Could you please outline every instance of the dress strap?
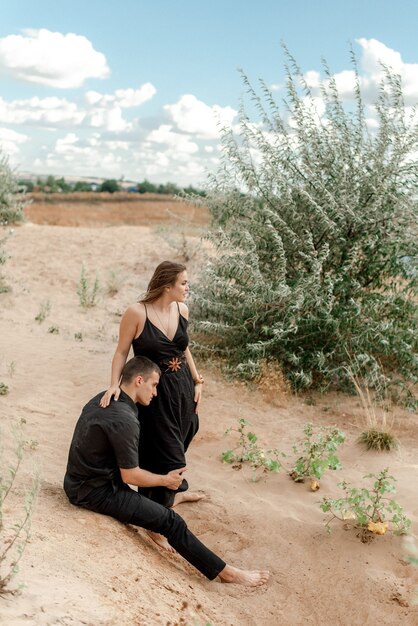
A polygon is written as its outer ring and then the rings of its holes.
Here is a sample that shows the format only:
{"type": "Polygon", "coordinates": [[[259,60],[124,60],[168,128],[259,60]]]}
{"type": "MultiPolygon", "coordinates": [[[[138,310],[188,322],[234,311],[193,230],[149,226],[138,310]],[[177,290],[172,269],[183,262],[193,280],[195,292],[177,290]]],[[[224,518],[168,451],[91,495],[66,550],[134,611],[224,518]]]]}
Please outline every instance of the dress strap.
{"type": "Polygon", "coordinates": [[[180,312],[179,305],[178,301],[175,303],[177,303],[178,311],[180,317],[180,312]]]}
{"type": "Polygon", "coordinates": [[[146,314],[146,319],[148,319],[147,307],[145,303],[143,303],[144,305],[145,310],[146,314]]]}

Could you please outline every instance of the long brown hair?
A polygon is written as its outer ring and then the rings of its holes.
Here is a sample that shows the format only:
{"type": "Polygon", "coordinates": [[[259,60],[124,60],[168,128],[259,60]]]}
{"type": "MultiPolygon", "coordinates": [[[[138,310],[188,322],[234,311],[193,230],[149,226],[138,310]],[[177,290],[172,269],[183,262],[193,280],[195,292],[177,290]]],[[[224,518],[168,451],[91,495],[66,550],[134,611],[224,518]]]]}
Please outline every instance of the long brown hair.
{"type": "Polygon", "coordinates": [[[182,264],[169,261],[162,261],[157,267],[154,272],[148,285],[146,294],[138,301],[145,304],[150,303],[156,300],[162,295],[165,288],[174,285],[179,274],[186,271],[186,266],[182,264]]]}

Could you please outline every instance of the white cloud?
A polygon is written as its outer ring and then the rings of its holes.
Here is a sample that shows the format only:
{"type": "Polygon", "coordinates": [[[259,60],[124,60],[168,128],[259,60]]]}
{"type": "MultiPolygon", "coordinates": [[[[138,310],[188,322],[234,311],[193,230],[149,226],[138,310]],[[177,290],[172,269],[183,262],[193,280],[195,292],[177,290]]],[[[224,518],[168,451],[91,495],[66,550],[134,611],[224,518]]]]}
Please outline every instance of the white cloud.
{"type": "Polygon", "coordinates": [[[89,115],[91,125],[96,128],[103,128],[110,132],[129,131],[133,126],[122,117],[121,107],[115,106],[109,109],[101,108],[93,110],[89,115]]]}
{"type": "Polygon", "coordinates": [[[136,107],[141,105],[145,102],[149,100],[156,94],[156,90],[154,86],[150,83],[146,83],[138,89],[120,89],[115,91],[115,98],[119,105],[123,108],[136,107]]]}
{"type": "Polygon", "coordinates": [[[362,85],[369,93],[371,98],[375,98],[378,92],[379,83],[382,77],[382,64],[388,67],[401,76],[404,96],[407,104],[415,104],[418,99],[418,63],[406,63],[403,61],[400,53],[386,46],[382,43],[375,39],[368,40],[362,37],[356,41],[362,47],[362,53],[360,63],[362,69],[365,75],[362,78],[362,85]]]}
{"type": "Polygon", "coordinates": [[[381,65],[383,64],[389,66],[397,72],[401,71],[404,64],[403,63],[400,53],[388,47],[384,44],[375,39],[370,39],[360,38],[356,40],[362,49],[361,66],[367,75],[381,75],[381,65]]]}
{"type": "Polygon", "coordinates": [[[187,136],[179,133],[173,132],[171,125],[162,125],[158,128],[150,132],[147,137],[147,141],[160,144],[166,144],[175,150],[179,155],[192,154],[198,151],[198,147],[196,143],[191,141],[187,136]]]}
{"type": "Polygon", "coordinates": [[[238,112],[231,107],[221,107],[217,105],[210,106],[199,100],[194,95],[188,94],[182,96],[177,103],[170,105],[165,105],[164,108],[169,114],[179,130],[205,138],[217,138],[219,135],[219,127],[225,125],[230,125],[238,112]]]}
{"type": "Polygon", "coordinates": [[[28,141],[29,137],[26,135],[7,128],[0,128],[0,147],[6,154],[10,155],[14,155],[18,153],[20,149],[18,144],[22,144],[28,141]]]}
{"type": "Polygon", "coordinates": [[[149,82],[143,85],[138,89],[119,89],[114,92],[114,94],[102,94],[96,91],[86,91],[85,98],[89,105],[95,105],[106,106],[114,104],[122,108],[130,108],[137,107],[149,100],[156,94],[156,88],[149,82]]]}
{"type": "Polygon", "coordinates": [[[89,78],[107,78],[110,72],[104,55],[94,49],[92,44],[86,37],[72,33],[64,34],[57,32],[52,32],[46,29],[38,30],[25,30],[22,35],[9,35],[0,39],[0,71],[6,72],[18,79],[57,88],[78,88],[89,78]]]}

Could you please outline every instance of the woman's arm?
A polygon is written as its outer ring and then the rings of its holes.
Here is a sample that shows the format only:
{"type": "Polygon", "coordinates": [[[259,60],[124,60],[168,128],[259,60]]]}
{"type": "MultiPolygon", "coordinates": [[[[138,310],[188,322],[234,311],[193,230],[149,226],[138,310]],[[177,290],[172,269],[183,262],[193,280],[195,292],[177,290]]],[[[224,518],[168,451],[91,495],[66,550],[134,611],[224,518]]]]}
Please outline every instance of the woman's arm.
{"type": "MultiPolygon", "coordinates": [[[[193,358],[189,348],[186,348],[184,353],[194,382],[195,387],[194,400],[196,403],[196,411],[201,399],[202,391],[203,379],[199,374],[193,358]]],[[[181,315],[187,319],[189,319],[189,311],[187,305],[183,303],[179,303],[179,306],[181,315]]]]}
{"type": "Polygon", "coordinates": [[[104,408],[108,406],[112,397],[118,400],[120,393],[119,383],[122,370],[126,362],[133,339],[142,331],[145,321],[145,316],[141,314],[142,312],[138,305],[133,305],[126,310],[122,318],[120,323],[118,344],[112,360],[111,375],[111,381],[110,386],[100,400],[100,406],[104,408]]]}

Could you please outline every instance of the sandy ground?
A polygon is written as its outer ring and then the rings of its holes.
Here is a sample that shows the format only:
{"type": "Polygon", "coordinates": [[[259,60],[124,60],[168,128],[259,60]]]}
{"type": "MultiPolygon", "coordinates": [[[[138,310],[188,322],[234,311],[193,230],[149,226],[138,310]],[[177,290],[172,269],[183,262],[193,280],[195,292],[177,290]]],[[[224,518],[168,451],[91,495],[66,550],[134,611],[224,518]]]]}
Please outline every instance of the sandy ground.
{"type": "MultiPolygon", "coordinates": [[[[217,372],[200,362],[206,381],[200,414],[201,428],[188,454],[188,479],[193,488],[205,491],[207,499],[195,504],[183,504],[178,509],[194,532],[225,560],[238,566],[268,568],[272,575],[266,588],[253,589],[207,581],[179,556],[161,552],[145,535],[108,518],[70,506],[61,488],[72,431],[84,403],[108,384],[120,316],[127,305],[137,299],[157,263],[165,258],[177,258],[175,249],[149,226],[69,227],[28,223],[16,229],[6,244],[9,258],[1,270],[11,292],[0,294],[0,324],[1,344],[0,381],[9,386],[9,394],[0,397],[1,424],[4,441],[3,466],[10,456],[9,426],[24,417],[25,453],[13,496],[6,510],[6,524],[20,516],[20,505],[34,468],[40,468],[41,487],[33,518],[32,535],[24,553],[14,585],[25,585],[19,595],[0,597],[0,622],[12,626],[46,625],[147,626],[175,624],[225,626],[336,626],[412,626],[418,624],[418,606],[413,603],[418,580],[417,571],[405,561],[403,539],[387,534],[365,544],[337,522],[328,536],[318,504],[323,495],[341,496],[337,484],[342,478],[358,486],[365,474],[388,467],[398,481],[396,498],[413,522],[413,534],[418,528],[418,433],[416,417],[399,409],[396,423],[401,446],[393,453],[369,453],[355,443],[362,426],[362,410],[356,398],[336,395],[297,397],[274,392],[268,401],[259,391],[223,381],[217,372]],[[285,473],[271,474],[254,483],[250,469],[237,470],[220,462],[220,453],[237,443],[233,435],[223,434],[242,417],[249,420],[262,446],[290,451],[307,422],[340,426],[348,435],[340,453],[344,469],[324,475],[320,492],[312,493],[306,484],[294,484],[285,473]],[[101,295],[95,308],[82,309],[77,293],[82,263],[91,285],[97,273],[101,295]],[[34,320],[41,311],[47,311],[44,322],[34,320]],[[108,294],[116,276],[117,294],[108,294]]],[[[199,263],[196,256],[189,264],[192,283],[199,263]]],[[[189,239],[188,245],[194,250],[198,241],[189,239]]]]}

